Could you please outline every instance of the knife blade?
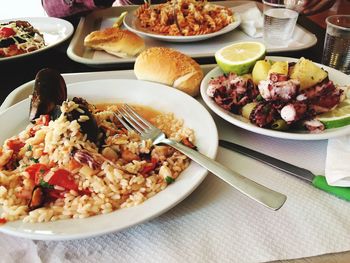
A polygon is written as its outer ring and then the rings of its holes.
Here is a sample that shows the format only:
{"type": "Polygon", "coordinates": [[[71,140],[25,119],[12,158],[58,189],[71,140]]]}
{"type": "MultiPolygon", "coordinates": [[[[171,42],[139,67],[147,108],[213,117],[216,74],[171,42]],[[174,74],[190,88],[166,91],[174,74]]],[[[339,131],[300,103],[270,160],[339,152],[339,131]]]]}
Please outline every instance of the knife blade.
{"type": "Polygon", "coordinates": [[[294,176],[307,182],[311,184],[315,187],[328,193],[338,197],[345,200],[350,201],[350,187],[345,187],[329,186],[324,176],[320,175],[314,175],[311,171],[294,165],[278,159],[256,151],[234,143],[227,141],[223,140],[219,140],[219,145],[223,147],[260,161],[268,165],[294,176]]]}

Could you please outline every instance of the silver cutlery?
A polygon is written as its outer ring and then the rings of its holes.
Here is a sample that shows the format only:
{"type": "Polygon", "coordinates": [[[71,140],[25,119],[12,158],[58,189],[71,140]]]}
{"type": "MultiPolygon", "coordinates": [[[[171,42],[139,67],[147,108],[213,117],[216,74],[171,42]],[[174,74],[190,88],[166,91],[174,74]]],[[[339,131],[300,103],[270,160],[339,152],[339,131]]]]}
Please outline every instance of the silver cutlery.
{"type": "Polygon", "coordinates": [[[242,154],[262,162],[268,165],[278,169],[282,171],[292,175],[309,183],[315,187],[328,193],[338,197],[345,200],[350,201],[350,187],[345,187],[329,186],[324,176],[320,175],[314,175],[311,171],[294,165],[264,154],[234,143],[227,141],[223,140],[219,140],[219,145],[223,147],[242,154]]]}
{"type": "Polygon", "coordinates": [[[167,139],[164,133],[159,129],[143,118],[133,109],[129,105],[125,104],[118,108],[116,116],[120,122],[124,125],[127,130],[131,131],[135,131],[139,133],[142,139],[146,140],[151,139],[154,145],[161,144],[165,144],[170,146],[181,152],[196,162],[245,195],[270,209],[277,210],[282,207],[286,200],[286,196],[280,193],[270,189],[251,180],[231,170],[217,162],[198,152],[182,144],[170,139],[167,139]]]}

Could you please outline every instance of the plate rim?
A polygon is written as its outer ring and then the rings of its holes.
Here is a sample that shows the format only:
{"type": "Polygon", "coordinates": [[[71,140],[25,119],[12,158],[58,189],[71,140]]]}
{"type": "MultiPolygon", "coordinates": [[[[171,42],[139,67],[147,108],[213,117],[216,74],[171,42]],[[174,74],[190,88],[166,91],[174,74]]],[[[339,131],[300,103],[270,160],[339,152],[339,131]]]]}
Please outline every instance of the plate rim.
{"type": "MultiPolygon", "coordinates": [[[[323,140],[341,136],[343,135],[350,134],[350,125],[342,127],[332,129],[328,129],[330,132],[314,133],[295,133],[282,131],[278,131],[270,129],[258,127],[250,123],[246,123],[240,120],[232,113],[230,113],[220,107],[206,94],[207,84],[211,76],[220,70],[222,72],[218,65],[217,66],[207,73],[202,80],[200,90],[201,96],[204,102],[216,115],[237,127],[238,127],[251,132],[275,138],[295,140],[306,140],[310,141],[317,140],[323,140]]],[[[346,74],[322,64],[314,62],[314,63],[330,72],[331,74],[335,72],[343,77],[350,79],[346,74]]],[[[285,60],[293,62],[300,60],[298,58],[287,57],[281,56],[266,56],[266,59],[277,60],[285,60]]]]}
{"type": "Polygon", "coordinates": [[[139,30],[133,26],[133,23],[137,18],[135,14],[137,9],[134,10],[126,15],[123,20],[123,25],[129,30],[137,34],[147,37],[153,38],[159,40],[170,42],[195,42],[204,40],[208,39],[225,34],[239,27],[241,23],[241,17],[239,13],[234,11],[234,8],[230,7],[226,7],[233,11],[233,16],[236,21],[234,21],[218,31],[207,34],[202,35],[186,36],[170,36],[139,30]],[[130,19],[131,25],[126,21],[130,19]]]}
{"type": "MultiPolygon", "coordinates": [[[[36,240],[71,240],[88,238],[121,231],[125,229],[150,220],[166,212],[178,204],[190,195],[202,182],[206,177],[208,171],[202,167],[198,166],[196,163],[192,162],[191,165],[195,166],[197,177],[194,182],[190,187],[185,189],[185,193],[181,196],[176,198],[175,201],[170,204],[163,205],[164,208],[155,210],[156,212],[145,217],[143,216],[138,220],[133,221],[132,223],[122,227],[106,228],[108,229],[97,231],[92,231],[88,233],[72,234],[61,234],[57,233],[53,234],[44,234],[29,232],[22,229],[18,230],[5,226],[12,223],[10,222],[0,226],[0,232],[14,236],[36,240]]],[[[169,87],[161,84],[151,82],[132,79],[115,79],[111,78],[109,79],[101,79],[81,81],[67,84],[69,93],[75,93],[69,91],[71,89],[75,86],[80,86],[86,83],[104,83],[108,82],[117,83],[120,81],[142,82],[152,86],[170,91],[170,95],[176,93],[181,94],[179,98],[187,97],[187,101],[192,101],[200,111],[206,115],[207,122],[209,121],[211,129],[216,133],[212,141],[216,143],[210,146],[209,157],[215,160],[218,150],[218,131],[215,123],[211,115],[199,101],[188,95],[176,89],[169,89],[169,87]]],[[[10,111],[16,110],[16,107],[25,107],[29,102],[29,98],[28,98],[13,105],[0,113],[0,116],[10,111]]],[[[69,219],[67,220],[61,220],[55,222],[69,221],[70,221],[70,225],[79,224],[80,221],[85,219],[69,219]]],[[[89,220],[98,220],[97,216],[88,217],[89,220]]],[[[128,209],[118,209],[108,215],[121,210],[125,211],[128,209]]],[[[145,90],[150,87],[138,87],[145,90]]],[[[16,220],[20,225],[26,224],[16,220]]],[[[132,98],[129,94],[129,97],[132,101],[132,98]]],[[[160,192],[161,193],[167,190],[166,189],[160,192]]],[[[134,207],[136,208],[140,206],[139,205],[134,207]]],[[[54,222],[50,222],[47,224],[54,223],[54,222]]],[[[27,226],[32,224],[27,223],[27,226]]]]}
{"type": "Polygon", "coordinates": [[[9,57],[0,58],[0,63],[4,61],[8,61],[18,59],[32,55],[45,51],[58,45],[62,43],[68,39],[70,37],[71,37],[74,32],[74,28],[72,24],[68,21],[60,18],[52,17],[18,17],[16,18],[1,19],[0,22],[1,23],[12,21],[21,20],[27,21],[32,24],[34,20],[38,20],[38,21],[42,20],[43,22],[48,21],[55,22],[55,21],[60,23],[61,24],[66,28],[68,33],[62,38],[55,42],[49,45],[37,50],[27,53],[17,55],[9,57]]]}

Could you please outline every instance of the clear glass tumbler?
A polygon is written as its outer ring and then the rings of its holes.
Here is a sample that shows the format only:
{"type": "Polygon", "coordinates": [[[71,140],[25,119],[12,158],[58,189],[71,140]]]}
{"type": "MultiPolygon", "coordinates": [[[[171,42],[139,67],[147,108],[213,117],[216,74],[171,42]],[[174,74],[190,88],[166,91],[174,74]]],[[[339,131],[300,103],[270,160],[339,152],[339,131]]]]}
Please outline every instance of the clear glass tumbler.
{"type": "Polygon", "coordinates": [[[269,46],[288,46],[288,42],[292,39],[294,30],[297,20],[298,16],[298,12],[292,9],[287,8],[284,0],[263,0],[264,27],[264,42],[269,46]]]}
{"type": "Polygon", "coordinates": [[[326,18],[327,26],[322,59],[322,64],[326,65],[341,71],[346,74],[350,74],[350,15],[334,15],[326,18]]]}

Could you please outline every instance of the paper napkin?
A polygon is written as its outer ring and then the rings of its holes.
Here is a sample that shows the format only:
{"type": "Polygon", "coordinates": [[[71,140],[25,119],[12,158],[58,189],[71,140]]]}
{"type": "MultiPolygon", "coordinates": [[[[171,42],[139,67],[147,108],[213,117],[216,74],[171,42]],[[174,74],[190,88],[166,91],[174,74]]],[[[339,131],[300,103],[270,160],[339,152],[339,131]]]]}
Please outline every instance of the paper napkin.
{"type": "Polygon", "coordinates": [[[257,6],[256,3],[252,2],[253,3],[249,3],[235,7],[234,10],[235,11],[239,13],[241,17],[241,22],[240,26],[243,32],[244,32],[248,35],[254,38],[258,38],[263,36],[263,16],[261,12],[257,6]]]}
{"type": "Polygon", "coordinates": [[[10,236],[2,233],[0,233],[0,263],[14,263],[18,262],[25,263],[41,263],[42,261],[38,255],[38,251],[37,247],[33,241],[26,239],[19,238],[10,236]]]}
{"type": "Polygon", "coordinates": [[[333,186],[337,186],[350,187],[350,135],[342,137],[340,137],[328,140],[327,152],[325,168],[325,174],[328,184],[333,186]]]}

